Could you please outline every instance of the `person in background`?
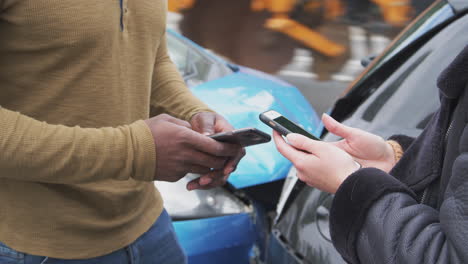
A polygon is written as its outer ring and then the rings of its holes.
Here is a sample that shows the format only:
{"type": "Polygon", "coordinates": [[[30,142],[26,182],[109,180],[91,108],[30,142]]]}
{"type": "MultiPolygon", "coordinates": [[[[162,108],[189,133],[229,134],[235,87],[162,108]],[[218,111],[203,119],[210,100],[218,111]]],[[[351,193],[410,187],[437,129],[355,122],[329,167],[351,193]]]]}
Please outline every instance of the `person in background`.
{"type": "Polygon", "coordinates": [[[467,233],[468,229],[468,50],[467,46],[443,72],[438,79],[441,107],[419,137],[415,139],[402,135],[395,135],[388,141],[370,133],[343,125],[325,114],[322,119],[328,131],[343,138],[336,142],[321,142],[312,140],[297,134],[287,135],[288,144],[275,132],[274,137],[278,150],[287,158],[293,162],[298,171],[297,176],[309,185],[328,192],[335,194],[330,214],[330,228],[333,244],[348,263],[468,263],[467,233]]]}
{"type": "Polygon", "coordinates": [[[372,3],[368,0],[348,0],[343,2],[346,4],[345,15],[345,17],[349,23],[356,25],[361,26],[369,21],[371,17],[371,13],[372,3]]]}
{"type": "Polygon", "coordinates": [[[162,198],[154,186],[154,180],[175,182],[190,172],[203,175],[199,178],[186,185],[189,190],[210,188],[222,185],[246,152],[240,146],[218,142],[205,135],[234,129],[229,123],[192,95],[185,85],[167,54],[166,41],[166,0],[113,1],[67,0],[0,0],[0,263],[42,264],[47,263],[97,263],[101,264],[136,263],[146,264],[163,263],[186,263],[186,258],[175,236],[171,221],[163,206],[162,198]]]}

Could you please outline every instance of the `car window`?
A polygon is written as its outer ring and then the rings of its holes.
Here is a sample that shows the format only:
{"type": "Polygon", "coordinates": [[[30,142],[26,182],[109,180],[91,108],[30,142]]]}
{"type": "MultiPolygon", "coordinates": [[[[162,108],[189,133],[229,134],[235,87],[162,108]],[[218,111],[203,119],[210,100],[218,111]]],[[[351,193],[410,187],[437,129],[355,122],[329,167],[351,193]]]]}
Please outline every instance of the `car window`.
{"type": "Polygon", "coordinates": [[[420,19],[417,20],[403,32],[397,38],[391,46],[382,56],[377,59],[378,61],[365,71],[365,73],[356,84],[357,85],[365,80],[370,76],[385,63],[399,53],[403,49],[420,37],[432,29],[449,20],[455,16],[453,9],[446,3],[440,0],[424,13],[421,15],[420,19]]]}
{"type": "MultiPolygon", "coordinates": [[[[421,14],[419,18],[405,29],[380,56],[375,59],[374,61],[350,87],[344,96],[336,101],[331,111],[331,115],[338,120],[341,121],[348,119],[356,110],[366,100],[376,91],[382,89],[384,81],[388,80],[403,64],[408,61],[407,58],[412,57],[414,53],[427,43],[432,37],[436,35],[449,24],[458,18],[454,13],[450,5],[443,1],[437,1],[431,7],[421,14]]],[[[387,97],[391,91],[387,90],[387,97]]],[[[374,112],[379,109],[374,108],[374,112]]],[[[385,98],[378,98],[382,100],[385,98]]]]}
{"type": "Polygon", "coordinates": [[[192,87],[202,83],[222,77],[231,72],[227,66],[211,58],[206,54],[201,51],[193,44],[188,41],[185,41],[181,38],[171,33],[167,33],[167,37],[168,51],[169,55],[189,87],[192,87]]]}
{"type": "Polygon", "coordinates": [[[343,123],[362,128],[385,137],[395,134],[405,134],[413,136],[417,136],[429,121],[431,116],[439,106],[439,100],[437,84],[437,78],[444,69],[465,46],[468,41],[468,16],[465,15],[452,23],[441,31],[425,44],[413,52],[410,57],[400,59],[405,60],[382,84],[372,95],[359,106],[354,114],[343,123]]]}
{"type": "MultiPolygon", "coordinates": [[[[362,118],[367,121],[370,122],[374,121],[377,116],[392,97],[402,99],[401,96],[410,97],[414,100],[422,100],[428,102],[433,102],[436,97],[433,92],[427,92],[425,93],[416,87],[412,87],[408,89],[404,89],[403,86],[408,77],[419,67],[430,54],[430,52],[425,52],[410,63],[408,70],[404,72],[399,76],[384,89],[375,96],[374,100],[369,100],[371,101],[363,113],[362,118]]],[[[398,120],[405,123],[409,121],[407,116],[403,116],[398,120]]],[[[399,104],[400,108],[403,113],[405,110],[401,109],[407,106],[399,104]]]]}

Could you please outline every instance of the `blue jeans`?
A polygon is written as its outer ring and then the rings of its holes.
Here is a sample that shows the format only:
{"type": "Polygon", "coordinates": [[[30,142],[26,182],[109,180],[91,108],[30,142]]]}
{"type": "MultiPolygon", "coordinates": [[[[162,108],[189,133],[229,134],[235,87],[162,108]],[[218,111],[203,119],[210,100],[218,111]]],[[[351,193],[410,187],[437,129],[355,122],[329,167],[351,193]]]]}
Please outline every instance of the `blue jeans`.
{"type": "Polygon", "coordinates": [[[124,248],[104,256],[89,259],[73,260],[69,260],[50,258],[43,256],[37,256],[15,251],[0,242],[0,264],[156,264],[160,263],[167,264],[185,264],[187,261],[185,254],[178,241],[170,218],[165,209],[161,215],[151,228],[134,242],[128,246],[124,248]]]}

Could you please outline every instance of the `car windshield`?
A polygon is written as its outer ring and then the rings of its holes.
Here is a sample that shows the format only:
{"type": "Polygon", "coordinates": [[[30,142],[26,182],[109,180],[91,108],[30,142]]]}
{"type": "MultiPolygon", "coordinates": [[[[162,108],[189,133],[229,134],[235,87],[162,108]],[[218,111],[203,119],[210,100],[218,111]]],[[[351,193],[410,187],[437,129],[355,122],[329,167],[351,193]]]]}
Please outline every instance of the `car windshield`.
{"type": "Polygon", "coordinates": [[[220,78],[232,72],[226,65],[212,58],[207,54],[200,50],[193,44],[170,32],[167,35],[168,51],[169,55],[189,87],[192,87],[208,81],[220,78]]]}
{"type": "Polygon", "coordinates": [[[390,48],[383,53],[371,67],[366,70],[362,77],[354,86],[361,84],[363,82],[385,63],[399,53],[403,49],[420,37],[437,26],[447,21],[451,18],[455,16],[453,9],[445,1],[437,1],[434,5],[421,15],[415,22],[399,35],[390,48]]]}
{"type": "MultiPolygon", "coordinates": [[[[428,23],[440,23],[446,20],[452,9],[447,9],[447,5],[438,3],[432,11],[425,14],[433,17],[424,17],[425,21],[416,23],[410,28],[402,35],[407,38],[394,43],[395,47],[391,47],[382,58],[396,55],[395,59],[390,60],[382,67],[382,71],[376,72],[375,76],[369,78],[374,82],[363,82],[361,89],[375,87],[376,91],[367,98],[344,123],[354,127],[358,127],[385,137],[395,134],[404,134],[416,137],[423,129],[439,106],[437,79],[441,72],[468,43],[468,15],[460,17],[446,26],[422,45],[410,46],[404,53],[395,53],[407,40],[416,38],[422,34],[417,29],[428,23]],[[411,33],[417,35],[411,37],[411,33]],[[446,14],[441,18],[442,13],[446,14]],[[433,20],[435,16],[438,20],[433,20]]],[[[327,135],[327,140],[335,140],[335,136],[327,135]]],[[[380,67],[378,62],[375,67],[380,67]]]]}

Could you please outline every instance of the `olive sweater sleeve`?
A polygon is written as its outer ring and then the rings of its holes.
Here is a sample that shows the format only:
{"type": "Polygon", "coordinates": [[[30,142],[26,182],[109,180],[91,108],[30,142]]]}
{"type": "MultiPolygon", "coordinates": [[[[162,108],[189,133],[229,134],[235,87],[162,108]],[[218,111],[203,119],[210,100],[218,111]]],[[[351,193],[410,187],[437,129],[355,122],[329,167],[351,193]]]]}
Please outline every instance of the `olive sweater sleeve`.
{"type": "Polygon", "coordinates": [[[155,158],[154,145],[150,131],[142,120],[128,125],[115,128],[104,128],[98,129],[52,125],[33,119],[21,114],[0,107],[0,147],[1,151],[0,158],[0,177],[16,180],[64,184],[85,183],[109,179],[127,180],[131,177],[141,180],[152,180],[155,168],[155,158]]]}
{"type": "Polygon", "coordinates": [[[161,39],[156,58],[152,83],[151,100],[151,117],[162,113],[166,113],[178,118],[185,120],[189,120],[196,113],[206,111],[213,111],[200,100],[192,94],[192,93],[187,87],[174,64],[171,60],[168,54],[167,47],[166,34],[164,34],[161,39]]]}

